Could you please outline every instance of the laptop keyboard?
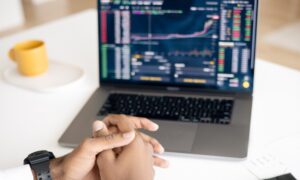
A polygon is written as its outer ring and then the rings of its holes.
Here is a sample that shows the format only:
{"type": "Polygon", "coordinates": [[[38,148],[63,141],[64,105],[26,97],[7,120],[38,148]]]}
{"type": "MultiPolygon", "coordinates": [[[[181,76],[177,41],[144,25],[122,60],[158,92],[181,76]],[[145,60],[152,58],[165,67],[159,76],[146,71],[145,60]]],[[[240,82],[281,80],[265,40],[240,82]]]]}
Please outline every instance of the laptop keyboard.
{"type": "Polygon", "coordinates": [[[157,119],[190,122],[212,123],[219,124],[229,124],[234,104],[234,100],[223,99],[189,98],[182,97],[162,96],[150,96],[144,95],[124,94],[120,94],[114,93],[109,96],[106,102],[103,106],[98,115],[117,114],[123,114],[157,119]]]}

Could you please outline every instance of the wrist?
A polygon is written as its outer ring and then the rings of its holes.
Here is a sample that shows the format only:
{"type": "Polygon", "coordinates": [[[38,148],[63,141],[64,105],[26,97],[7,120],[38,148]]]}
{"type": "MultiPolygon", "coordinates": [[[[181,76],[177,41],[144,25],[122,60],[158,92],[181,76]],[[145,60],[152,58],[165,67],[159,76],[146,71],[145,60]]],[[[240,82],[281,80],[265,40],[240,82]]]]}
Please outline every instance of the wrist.
{"type": "Polygon", "coordinates": [[[62,179],[63,175],[63,169],[62,164],[64,157],[59,157],[61,158],[57,158],[50,160],[50,162],[49,166],[51,178],[54,180],[57,180],[62,179]]]}
{"type": "Polygon", "coordinates": [[[35,172],[31,169],[31,170],[33,177],[34,180],[37,180],[37,176],[35,172]]]}
{"type": "Polygon", "coordinates": [[[50,152],[45,150],[42,150],[31,153],[23,160],[24,165],[30,165],[31,170],[33,177],[34,180],[41,179],[49,179],[50,174],[50,170],[49,168],[50,164],[50,160],[55,158],[55,157],[52,152],[50,152]]]}

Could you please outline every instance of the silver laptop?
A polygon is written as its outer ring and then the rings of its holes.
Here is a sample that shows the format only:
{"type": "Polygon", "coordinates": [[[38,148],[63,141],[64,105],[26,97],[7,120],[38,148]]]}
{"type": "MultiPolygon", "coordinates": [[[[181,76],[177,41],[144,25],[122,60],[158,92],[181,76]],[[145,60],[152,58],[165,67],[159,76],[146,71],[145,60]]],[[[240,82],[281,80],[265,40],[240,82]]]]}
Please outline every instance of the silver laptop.
{"type": "Polygon", "coordinates": [[[77,146],[83,138],[90,136],[92,122],[109,114],[123,114],[150,118],[161,127],[158,132],[152,133],[146,132],[160,141],[168,152],[182,153],[243,158],[247,156],[254,78],[255,50],[258,0],[125,0],[118,1],[110,0],[102,0],[98,2],[99,22],[99,87],[86,104],[59,140],[60,144],[66,146],[77,146]]]}

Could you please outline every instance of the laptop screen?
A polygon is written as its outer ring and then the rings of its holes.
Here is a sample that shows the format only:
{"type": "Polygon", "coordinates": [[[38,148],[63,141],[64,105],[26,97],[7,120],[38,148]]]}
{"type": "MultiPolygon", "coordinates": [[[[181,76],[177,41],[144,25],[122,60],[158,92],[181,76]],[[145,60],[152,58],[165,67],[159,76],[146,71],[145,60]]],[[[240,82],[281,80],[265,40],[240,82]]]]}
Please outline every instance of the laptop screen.
{"type": "Polygon", "coordinates": [[[99,19],[100,81],[105,82],[135,84],[160,85],[208,88],[211,89],[231,91],[251,92],[253,88],[254,68],[257,0],[98,0],[99,19]]]}

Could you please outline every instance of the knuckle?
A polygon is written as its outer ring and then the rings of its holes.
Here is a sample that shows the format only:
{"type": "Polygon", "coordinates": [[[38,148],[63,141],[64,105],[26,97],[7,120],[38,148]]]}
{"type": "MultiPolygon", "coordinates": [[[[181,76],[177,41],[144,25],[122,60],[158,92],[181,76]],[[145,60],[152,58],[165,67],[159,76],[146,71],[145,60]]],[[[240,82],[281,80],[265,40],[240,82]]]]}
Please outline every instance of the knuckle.
{"type": "Polygon", "coordinates": [[[141,120],[139,121],[147,123],[149,120],[149,119],[143,117],[139,119],[141,120]]]}
{"type": "Polygon", "coordinates": [[[115,137],[115,135],[113,134],[109,134],[111,135],[108,135],[104,137],[105,141],[112,141],[115,137]]]}
{"type": "Polygon", "coordinates": [[[114,126],[110,126],[112,127],[109,127],[109,132],[112,133],[117,133],[118,132],[118,128],[114,126]]]}
{"type": "Polygon", "coordinates": [[[108,116],[109,118],[113,118],[117,115],[115,114],[109,114],[108,116]]]}
{"type": "Polygon", "coordinates": [[[145,144],[143,140],[140,136],[136,136],[135,140],[131,143],[137,146],[144,146],[145,144]]]}
{"type": "Polygon", "coordinates": [[[124,114],[120,114],[119,117],[123,119],[126,119],[127,117],[128,116],[124,114]]]}
{"type": "Polygon", "coordinates": [[[111,120],[118,121],[121,119],[127,118],[126,117],[126,115],[122,114],[111,114],[110,117],[111,120]]]}
{"type": "Polygon", "coordinates": [[[114,117],[115,115],[114,114],[110,114],[108,115],[103,119],[108,120],[114,117]]]}
{"type": "Polygon", "coordinates": [[[153,138],[151,138],[150,141],[151,144],[155,145],[159,144],[159,141],[157,139],[153,138]]]}
{"type": "Polygon", "coordinates": [[[103,121],[104,123],[110,119],[111,115],[109,115],[111,114],[107,115],[102,119],[102,123],[103,121]]]}
{"type": "Polygon", "coordinates": [[[107,120],[115,119],[120,115],[114,114],[110,114],[106,116],[107,120]]]}

